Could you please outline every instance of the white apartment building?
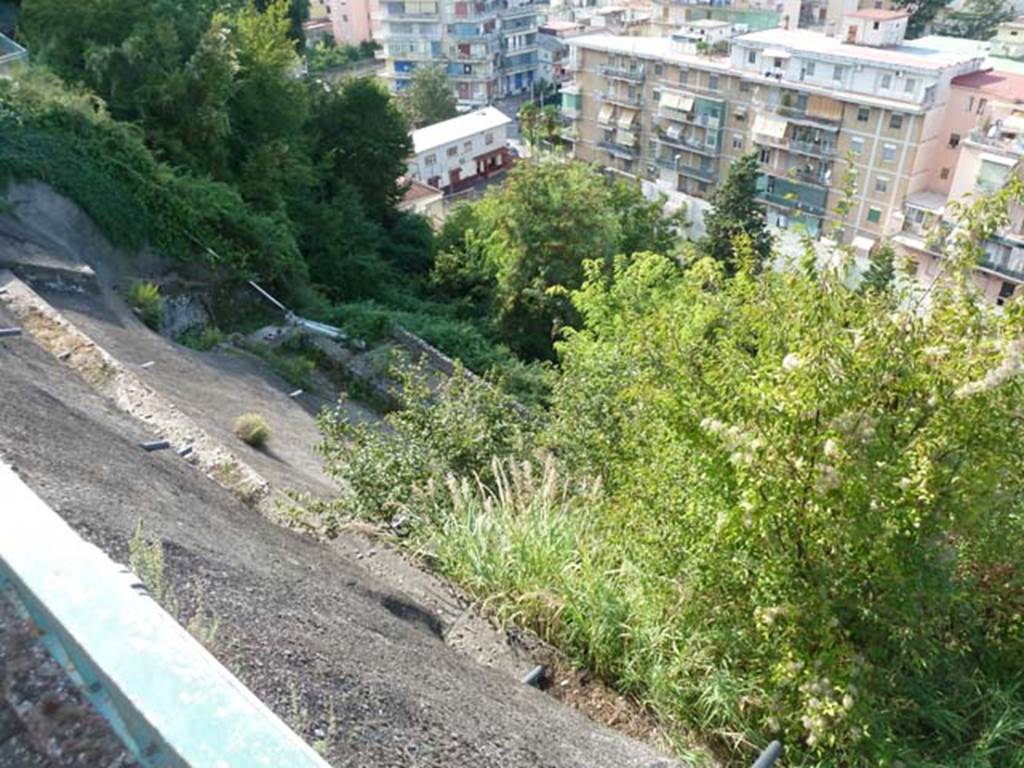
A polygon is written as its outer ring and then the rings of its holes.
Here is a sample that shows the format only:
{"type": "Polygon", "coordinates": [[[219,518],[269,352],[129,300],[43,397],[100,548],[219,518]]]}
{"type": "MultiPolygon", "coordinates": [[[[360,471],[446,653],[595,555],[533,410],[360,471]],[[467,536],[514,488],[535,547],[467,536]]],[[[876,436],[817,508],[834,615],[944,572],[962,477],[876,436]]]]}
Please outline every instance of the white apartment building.
{"type": "Polygon", "coordinates": [[[511,119],[494,107],[487,107],[416,130],[412,134],[414,153],[407,163],[409,179],[440,189],[447,194],[461,190],[506,170],[511,162],[511,155],[507,145],[509,127],[512,123],[511,119]]]}

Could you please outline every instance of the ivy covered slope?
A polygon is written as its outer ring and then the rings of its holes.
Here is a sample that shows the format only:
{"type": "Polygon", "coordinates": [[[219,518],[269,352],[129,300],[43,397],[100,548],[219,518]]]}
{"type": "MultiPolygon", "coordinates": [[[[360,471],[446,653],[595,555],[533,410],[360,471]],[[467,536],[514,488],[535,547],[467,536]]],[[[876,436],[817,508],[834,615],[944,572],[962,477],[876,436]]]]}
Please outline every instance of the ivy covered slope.
{"type": "Polygon", "coordinates": [[[283,284],[305,276],[305,266],[286,223],[273,215],[255,213],[229,185],[179,172],[156,160],[137,129],[112,119],[101,102],[86,91],[68,88],[53,77],[34,71],[16,81],[0,80],[0,180],[41,179],[80,205],[114,245],[134,249],[149,243],[163,253],[182,259],[202,259],[247,276],[256,276],[283,284]]]}
{"type": "Polygon", "coordinates": [[[561,365],[547,413],[524,416],[502,404],[500,394],[458,379],[430,399],[410,386],[407,409],[390,415],[386,433],[325,416],[327,467],[354,491],[321,509],[329,528],[349,514],[401,520],[409,543],[504,618],[527,623],[661,715],[683,747],[698,745],[731,765],[749,761],[754,747],[781,737],[793,766],[1022,766],[1024,752],[1024,304],[992,307],[974,295],[968,272],[982,242],[1006,220],[1008,201],[1024,199],[1020,180],[969,210],[947,250],[946,277],[927,292],[878,277],[859,289],[850,288],[848,258],[838,252],[835,266],[819,272],[814,252],[790,271],[759,270],[756,242],[740,232],[724,263],[696,253],[681,262],[650,253],[587,264],[585,285],[570,297],[581,321],[558,348],[561,365]]]}

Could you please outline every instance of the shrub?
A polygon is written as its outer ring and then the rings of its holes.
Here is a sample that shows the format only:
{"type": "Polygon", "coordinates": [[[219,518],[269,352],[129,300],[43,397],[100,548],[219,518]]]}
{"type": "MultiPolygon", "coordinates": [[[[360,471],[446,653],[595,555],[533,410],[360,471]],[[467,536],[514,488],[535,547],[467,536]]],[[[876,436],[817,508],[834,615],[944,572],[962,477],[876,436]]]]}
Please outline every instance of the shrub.
{"type": "Polygon", "coordinates": [[[241,440],[252,447],[259,449],[265,448],[271,435],[269,426],[262,415],[255,413],[247,413],[238,417],[234,424],[234,434],[241,440]]]}
{"type": "Polygon", "coordinates": [[[142,321],[150,328],[155,331],[159,331],[163,320],[163,299],[158,286],[151,282],[137,282],[130,288],[128,299],[129,303],[138,313],[142,321]]]}
{"type": "Polygon", "coordinates": [[[209,351],[223,342],[225,338],[224,334],[217,326],[205,326],[201,328],[197,327],[190,328],[186,331],[178,338],[178,342],[184,346],[199,351],[209,351]]]}

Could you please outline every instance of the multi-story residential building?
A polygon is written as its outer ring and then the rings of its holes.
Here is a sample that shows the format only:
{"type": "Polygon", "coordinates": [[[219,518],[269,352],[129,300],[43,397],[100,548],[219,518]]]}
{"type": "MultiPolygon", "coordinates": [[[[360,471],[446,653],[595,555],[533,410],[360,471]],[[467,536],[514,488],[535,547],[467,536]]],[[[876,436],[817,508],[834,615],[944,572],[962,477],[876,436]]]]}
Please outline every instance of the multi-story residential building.
{"type": "Polygon", "coordinates": [[[414,153],[407,163],[408,177],[411,181],[422,181],[431,187],[440,189],[447,194],[458,191],[507,170],[512,158],[508,145],[508,128],[512,123],[511,119],[494,107],[486,107],[475,111],[416,130],[412,134],[414,153]]]}
{"type": "Polygon", "coordinates": [[[329,36],[338,44],[356,45],[372,38],[371,17],[371,0],[309,0],[309,20],[303,25],[307,40],[316,41],[329,36]]]}
{"type": "MultiPolygon", "coordinates": [[[[826,0],[736,0],[728,2],[717,0],[652,0],[652,21],[662,34],[670,34],[690,22],[703,19],[725,21],[747,31],[753,31],[781,26],[795,29],[804,13],[803,6],[820,4],[826,0]]],[[[808,9],[807,14],[814,15],[813,11],[808,9]]]]}
{"type": "Polygon", "coordinates": [[[995,56],[1019,60],[1024,59],[1024,17],[1001,24],[997,29],[996,35],[991,41],[991,54],[995,56]]]}
{"type": "Polygon", "coordinates": [[[785,229],[798,227],[816,236],[837,228],[836,209],[842,180],[851,165],[858,175],[857,191],[845,225],[846,238],[875,243],[895,227],[906,195],[927,187],[934,158],[948,138],[941,135],[953,77],[979,70],[984,56],[975,50],[937,48],[926,39],[892,45],[906,25],[906,14],[871,10],[854,12],[843,20],[844,40],[809,30],[770,29],[733,37],[728,56],[707,55],[686,35],[652,38],[588,35],[570,41],[577,79],[563,90],[563,111],[571,123],[565,133],[577,156],[653,183],[658,188],[682,197],[699,233],[701,212],[732,161],[743,154],[757,151],[763,172],[760,187],[771,225],[785,229]]]}
{"type": "Polygon", "coordinates": [[[394,90],[400,91],[408,86],[413,72],[420,66],[443,66],[454,84],[459,102],[462,106],[486,105],[496,98],[528,89],[538,79],[537,27],[544,19],[547,3],[530,0],[380,0],[376,17],[380,29],[378,37],[383,47],[382,56],[386,62],[385,75],[394,90]]]}
{"type": "Polygon", "coordinates": [[[587,30],[582,23],[570,21],[549,20],[538,29],[538,79],[551,84],[560,85],[571,79],[572,74],[569,70],[569,52],[568,39],[583,33],[587,30]]]}
{"type": "MultiPolygon", "coordinates": [[[[912,268],[923,282],[930,282],[941,275],[944,235],[955,223],[948,208],[948,200],[969,200],[999,190],[1024,157],[1024,75],[984,70],[953,79],[951,94],[940,130],[940,140],[930,154],[931,173],[906,195],[893,240],[912,263],[912,268]]],[[[978,266],[976,281],[988,298],[1000,303],[1013,294],[1017,286],[1024,282],[1024,211],[1014,206],[1009,226],[984,245],[986,255],[978,266]]]]}

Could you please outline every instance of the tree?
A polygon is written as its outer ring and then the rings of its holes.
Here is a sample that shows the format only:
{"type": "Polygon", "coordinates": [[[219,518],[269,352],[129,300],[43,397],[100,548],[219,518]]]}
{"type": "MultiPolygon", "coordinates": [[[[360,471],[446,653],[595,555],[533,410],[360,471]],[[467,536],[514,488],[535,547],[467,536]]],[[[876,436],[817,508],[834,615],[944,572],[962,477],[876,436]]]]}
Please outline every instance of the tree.
{"type": "Polygon", "coordinates": [[[724,182],[716,191],[711,202],[711,208],[705,215],[705,235],[700,244],[701,252],[721,263],[730,275],[741,268],[735,246],[736,240],[740,236],[749,239],[755,269],[760,269],[772,255],[772,238],[767,229],[763,207],[756,199],[760,174],[758,159],[754,152],[737,159],[731,166],[724,182]]]}
{"type": "Polygon", "coordinates": [[[994,36],[999,25],[1014,18],[1014,11],[1006,0],[968,0],[962,10],[949,14],[942,25],[942,33],[949,36],[978,40],[988,40],[994,36]]]}
{"type": "Polygon", "coordinates": [[[893,288],[895,276],[895,250],[889,242],[885,241],[875,249],[871,255],[869,268],[865,271],[861,284],[861,290],[882,293],[889,291],[893,288]]]}
{"type": "Polygon", "coordinates": [[[457,104],[454,88],[442,66],[432,65],[428,66],[424,65],[416,68],[407,89],[402,94],[402,103],[406,116],[413,127],[420,127],[449,119],[457,115],[457,104]]]}
{"type": "Polygon", "coordinates": [[[394,217],[394,208],[404,192],[397,180],[406,172],[406,162],[413,149],[406,120],[385,88],[372,78],[349,79],[339,86],[314,86],[312,94],[312,113],[309,128],[313,157],[329,196],[338,183],[349,184],[359,192],[367,215],[376,222],[387,223],[394,217]]]}
{"type": "MultiPolygon", "coordinates": [[[[916,38],[929,33],[931,25],[939,13],[949,4],[950,0],[894,0],[894,5],[899,8],[909,10],[911,14],[908,25],[907,34],[909,38],[916,38]]],[[[990,0],[982,0],[983,3],[990,0]]]]}

